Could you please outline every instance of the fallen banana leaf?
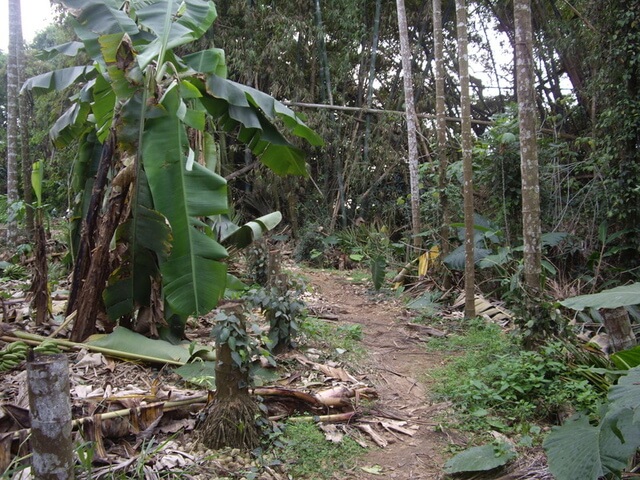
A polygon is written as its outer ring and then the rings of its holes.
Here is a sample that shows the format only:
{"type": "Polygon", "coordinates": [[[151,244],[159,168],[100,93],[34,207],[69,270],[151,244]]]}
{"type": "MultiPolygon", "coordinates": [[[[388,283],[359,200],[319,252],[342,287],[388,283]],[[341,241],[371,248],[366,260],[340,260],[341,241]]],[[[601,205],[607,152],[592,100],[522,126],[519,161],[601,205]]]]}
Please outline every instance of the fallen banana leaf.
{"type": "Polygon", "coordinates": [[[140,354],[149,358],[157,358],[177,362],[184,364],[194,357],[199,357],[211,352],[211,348],[197,347],[190,351],[191,344],[185,344],[175,345],[163,340],[157,339],[152,339],[122,327],[116,327],[111,334],[105,334],[93,335],[84,343],[90,346],[97,347],[106,348],[113,351],[123,352],[127,354],[140,354]]]}
{"type": "Polygon", "coordinates": [[[207,347],[201,347],[190,353],[188,349],[191,345],[177,346],[161,340],[151,339],[118,326],[112,334],[107,335],[86,343],[77,343],[62,339],[54,339],[18,331],[13,332],[15,338],[7,336],[1,338],[13,341],[17,339],[22,340],[31,345],[38,345],[46,340],[54,343],[61,348],[85,349],[113,357],[129,360],[153,363],[168,364],[181,366],[195,356],[201,355],[211,357],[214,353],[207,347]],[[123,344],[117,344],[120,340],[123,344]]]}

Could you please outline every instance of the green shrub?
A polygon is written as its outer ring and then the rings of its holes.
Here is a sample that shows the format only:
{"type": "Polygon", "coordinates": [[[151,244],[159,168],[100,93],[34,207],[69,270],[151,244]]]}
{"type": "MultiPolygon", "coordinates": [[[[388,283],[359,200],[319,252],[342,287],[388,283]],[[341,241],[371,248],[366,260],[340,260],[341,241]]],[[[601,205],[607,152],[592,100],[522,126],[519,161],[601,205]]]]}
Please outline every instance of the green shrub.
{"type": "Polygon", "coordinates": [[[585,411],[592,415],[596,414],[598,401],[602,398],[603,392],[588,381],[577,366],[568,362],[567,353],[563,343],[558,341],[549,343],[537,351],[521,350],[517,337],[505,336],[495,324],[483,327],[473,326],[466,333],[439,340],[438,348],[453,351],[460,349],[464,352],[444,367],[433,374],[436,380],[435,393],[439,398],[453,401],[465,427],[471,430],[481,430],[489,427],[507,431],[514,430],[522,431],[522,427],[532,422],[553,421],[571,411],[585,411]]]}

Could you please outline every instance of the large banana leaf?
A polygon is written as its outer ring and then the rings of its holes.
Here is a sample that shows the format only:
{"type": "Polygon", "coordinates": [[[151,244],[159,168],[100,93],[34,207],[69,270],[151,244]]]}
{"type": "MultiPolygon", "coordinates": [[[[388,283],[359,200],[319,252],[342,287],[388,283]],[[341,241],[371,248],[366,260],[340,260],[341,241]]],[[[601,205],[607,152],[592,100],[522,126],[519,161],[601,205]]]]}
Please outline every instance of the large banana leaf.
{"type": "Polygon", "coordinates": [[[224,293],[226,278],[226,266],[216,260],[226,257],[226,250],[214,240],[212,233],[197,217],[227,213],[226,183],[224,179],[202,166],[196,163],[191,170],[186,170],[186,154],[188,146],[185,128],[176,115],[179,102],[177,89],[173,89],[165,97],[165,109],[162,113],[159,107],[147,122],[143,138],[142,155],[143,164],[147,174],[155,208],[165,216],[171,225],[173,235],[172,250],[168,259],[160,264],[164,279],[165,297],[170,307],[177,313],[183,315],[205,313],[211,310],[224,293]]]}
{"type": "Polygon", "coordinates": [[[77,66],[73,67],[69,67],[46,73],[29,78],[22,86],[22,90],[32,90],[44,92],[63,90],[81,80],[85,81],[96,77],[96,72],[94,66],[77,66]]]}
{"type": "Polygon", "coordinates": [[[607,309],[612,309],[625,306],[640,304],[640,282],[607,290],[594,294],[582,295],[568,298],[560,302],[565,307],[580,311],[586,308],[607,309]]]}
{"type": "Polygon", "coordinates": [[[322,139],[314,132],[290,109],[270,96],[259,91],[215,75],[210,75],[205,83],[206,93],[201,100],[208,112],[228,131],[241,127],[237,137],[250,147],[254,154],[258,155],[263,163],[279,175],[292,174],[307,176],[303,152],[290,144],[275,127],[273,122],[282,121],[295,135],[305,139],[315,147],[323,144],[322,139]]]}
{"type": "Polygon", "coordinates": [[[260,239],[264,234],[277,226],[282,219],[282,214],[278,211],[276,211],[253,220],[240,227],[229,221],[227,225],[230,225],[221,236],[220,240],[227,245],[231,245],[237,248],[244,248],[249,245],[254,241],[260,239]]]}
{"type": "Polygon", "coordinates": [[[217,16],[215,6],[212,1],[193,0],[148,0],[133,2],[134,9],[140,24],[156,34],[156,38],[148,44],[139,47],[138,63],[143,70],[152,60],[157,59],[160,66],[164,61],[164,55],[167,50],[196,40],[202,36],[211,25],[217,16]]]}

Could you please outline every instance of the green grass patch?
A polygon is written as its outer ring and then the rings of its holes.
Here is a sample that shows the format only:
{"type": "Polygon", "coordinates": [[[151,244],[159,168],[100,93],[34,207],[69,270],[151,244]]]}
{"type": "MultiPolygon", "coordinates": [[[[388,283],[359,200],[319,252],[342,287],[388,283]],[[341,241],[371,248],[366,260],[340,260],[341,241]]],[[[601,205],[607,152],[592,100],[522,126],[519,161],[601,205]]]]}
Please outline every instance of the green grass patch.
{"type": "Polygon", "coordinates": [[[340,323],[323,320],[313,317],[306,317],[302,322],[300,327],[301,339],[301,344],[319,349],[330,358],[338,357],[342,360],[345,360],[344,355],[351,360],[357,360],[362,358],[366,352],[361,343],[363,332],[361,325],[355,324],[340,323]]]}
{"type": "Polygon", "coordinates": [[[326,440],[323,434],[313,422],[290,422],[286,424],[282,451],[279,456],[287,465],[287,471],[294,479],[325,479],[334,478],[334,473],[353,468],[357,459],[366,451],[352,439],[346,436],[338,444],[326,440]]]}

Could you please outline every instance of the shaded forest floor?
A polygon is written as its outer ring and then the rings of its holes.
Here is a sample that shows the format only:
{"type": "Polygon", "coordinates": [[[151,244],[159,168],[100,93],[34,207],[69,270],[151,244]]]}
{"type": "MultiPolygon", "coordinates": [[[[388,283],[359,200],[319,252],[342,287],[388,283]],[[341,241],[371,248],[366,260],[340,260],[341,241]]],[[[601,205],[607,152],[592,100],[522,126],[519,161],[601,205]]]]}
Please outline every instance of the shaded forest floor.
{"type": "MultiPolygon", "coordinates": [[[[439,330],[414,324],[405,306],[390,294],[373,292],[367,275],[360,272],[296,269],[294,273],[303,277],[308,292],[304,299],[310,315],[347,333],[351,327],[361,331],[361,340],[355,343],[354,352],[322,352],[323,342],[304,344],[281,359],[288,369],[281,384],[293,390],[309,391],[314,383],[327,387],[340,385],[341,370],[353,380],[353,389],[374,390],[375,396],[350,400],[358,416],[354,422],[337,426],[367,448],[354,464],[332,474],[334,479],[439,479],[444,477],[445,449],[452,443],[465,444],[464,438],[439,426],[438,419],[449,409],[449,404],[431,404],[429,392],[429,372],[446,361],[441,352],[430,352],[424,347],[429,335],[439,330]],[[310,372],[326,361],[338,374],[310,372]]],[[[286,462],[266,469],[253,468],[254,476],[245,474],[252,465],[249,457],[227,452],[221,456],[196,446],[194,430],[202,402],[173,411],[152,408],[148,413],[149,420],[136,419],[141,424],[132,430],[130,419],[119,422],[102,421],[100,426],[89,422],[78,442],[99,439],[100,449],[89,453],[102,458],[78,478],[250,478],[275,480],[302,477],[291,476],[286,462]]],[[[84,350],[69,351],[73,416],[77,419],[106,411],[198,397],[206,393],[204,389],[185,382],[169,369],[117,360],[84,350]]],[[[0,373],[2,406],[11,405],[0,416],[0,433],[14,431],[25,426],[15,419],[25,415],[27,405],[25,368],[23,363],[12,370],[0,373]]],[[[12,331],[34,331],[46,336],[57,328],[52,325],[35,329],[25,304],[17,292],[5,308],[2,325],[5,336],[12,331]]],[[[211,343],[212,320],[206,317],[188,330],[189,338],[203,344],[211,343]]],[[[0,449],[6,463],[11,442],[5,434],[0,449]]],[[[2,478],[27,478],[22,471],[2,478]]],[[[19,292],[19,284],[13,283],[3,287],[19,292]]]]}

